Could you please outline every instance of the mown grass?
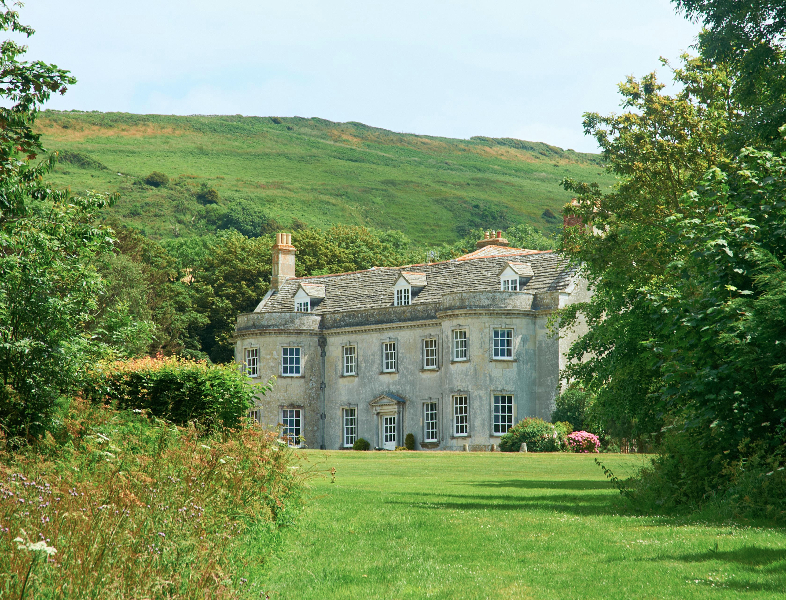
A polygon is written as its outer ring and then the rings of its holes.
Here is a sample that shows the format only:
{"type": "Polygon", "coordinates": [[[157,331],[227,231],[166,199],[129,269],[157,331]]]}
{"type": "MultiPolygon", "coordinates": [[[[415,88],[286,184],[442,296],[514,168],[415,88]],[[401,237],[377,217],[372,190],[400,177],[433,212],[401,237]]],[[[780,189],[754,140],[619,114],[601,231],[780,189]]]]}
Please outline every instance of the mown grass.
{"type": "Polygon", "coordinates": [[[396,133],[355,123],[335,123],[321,119],[220,116],[174,116],[44,111],[37,122],[47,149],[71,152],[70,161],[61,163],[49,179],[57,186],[121,193],[121,199],[111,213],[156,238],[209,234],[212,207],[202,207],[194,197],[203,182],[219,192],[223,209],[248,200],[286,227],[298,220],[311,226],[326,227],[335,223],[401,230],[416,242],[437,244],[456,241],[469,227],[501,228],[526,222],[543,230],[555,230],[562,222],[543,216],[547,208],[557,215],[571,196],[558,186],[563,176],[611,184],[596,155],[566,151],[542,143],[486,138],[460,140],[396,133]],[[154,170],[170,177],[170,186],[157,188],[145,185],[143,179],[154,170]]]}
{"type": "MultiPolygon", "coordinates": [[[[298,525],[287,532],[283,551],[250,575],[257,585],[275,599],[376,598],[383,599],[528,599],[602,599],[783,598],[786,591],[786,531],[739,524],[705,523],[651,516],[636,516],[620,509],[618,492],[609,484],[591,456],[570,454],[378,453],[307,451],[307,462],[325,475],[313,480],[306,510],[298,525]],[[331,483],[330,468],[336,468],[335,483],[331,483]]],[[[631,474],[645,459],[627,455],[601,455],[601,459],[619,476],[631,474]]]]}

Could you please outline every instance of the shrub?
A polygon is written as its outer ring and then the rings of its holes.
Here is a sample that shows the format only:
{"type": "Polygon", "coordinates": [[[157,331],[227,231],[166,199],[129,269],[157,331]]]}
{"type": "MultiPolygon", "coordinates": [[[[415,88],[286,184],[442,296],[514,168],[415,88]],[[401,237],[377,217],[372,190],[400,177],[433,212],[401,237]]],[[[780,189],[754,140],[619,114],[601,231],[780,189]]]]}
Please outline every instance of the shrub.
{"type": "Polygon", "coordinates": [[[0,598],[236,598],[255,583],[242,584],[241,576],[249,577],[238,555],[243,555],[250,535],[255,541],[255,553],[270,554],[281,541],[279,527],[289,524],[297,513],[302,475],[293,468],[293,451],[279,443],[274,432],[248,427],[205,437],[192,428],[180,428],[154,418],[75,401],[62,417],[60,430],[14,456],[0,455],[0,598]]]}
{"type": "Polygon", "coordinates": [[[500,440],[500,450],[504,452],[515,452],[519,451],[522,443],[526,443],[529,452],[550,452],[565,449],[565,436],[567,431],[566,424],[559,423],[559,427],[536,417],[528,417],[513,426],[500,440]]]}
{"type": "Polygon", "coordinates": [[[369,442],[363,438],[358,438],[353,445],[353,450],[364,451],[368,451],[371,447],[369,442]]]}
{"type": "Polygon", "coordinates": [[[408,450],[415,450],[415,438],[413,434],[412,433],[408,433],[405,437],[405,442],[404,447],[408,450]]]}
{"type": "Polygon", "coordinates": [[[254,395],[270,388],[263,386],[252,386],[234,365],[213,365],[203,362],[173,358],[147,358],[98,364],[85,378],[83,386],[83,395],[95,403],[101,403],[123,409],[147,410],[157,417],[166,419],[180,425],[195,421],[202,430],[237,426],[254,402],[254,395]]]}
{"type": "Polygon", "coordinates": [[[587,423],[588,411],[592,404],[593,398],[592,394],[578,387],[572,386],[561,393],[556,399],[556,407],[551,416],[552,421],[564,421],[569,422],[574,430],[581,430],[587,428],[587,423]]]}
{"type": "Polygon", "coordinates": [[[600,441],[597,435],[584,431],[577,431],[570,434],[567,438],[568,444],[573,451],[584,453],[599,452],[600,441]]]}
{"type": "Polygon", "coordinates": [[[155,187],[166,187],[169,183],[169,179],[167,175],[160,172],[154,171],[147,176],[144,181],[148,185],[155,187]]]}
{"type": "Polygon", "coordinates": [[[202,183],[200,188],[196,195],[196,199],[201,203],[205,205],[212,204],[216,204],[220,201],[220,197],[218,193],[215,189],[211,188],[205,183],[202,183]]]}

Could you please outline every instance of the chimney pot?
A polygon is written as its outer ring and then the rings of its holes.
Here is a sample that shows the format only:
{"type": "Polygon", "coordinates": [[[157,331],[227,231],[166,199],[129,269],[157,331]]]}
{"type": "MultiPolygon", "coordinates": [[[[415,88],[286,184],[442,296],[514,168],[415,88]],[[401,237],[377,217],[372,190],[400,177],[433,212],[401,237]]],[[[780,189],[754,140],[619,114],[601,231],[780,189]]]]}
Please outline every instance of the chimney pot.
{"type": "Polygon", "coordinates": [[[502,236],[502,234],[501,230],[498,230],[496,233],[496,237],[499,238],[503,237],[502,236]]]}

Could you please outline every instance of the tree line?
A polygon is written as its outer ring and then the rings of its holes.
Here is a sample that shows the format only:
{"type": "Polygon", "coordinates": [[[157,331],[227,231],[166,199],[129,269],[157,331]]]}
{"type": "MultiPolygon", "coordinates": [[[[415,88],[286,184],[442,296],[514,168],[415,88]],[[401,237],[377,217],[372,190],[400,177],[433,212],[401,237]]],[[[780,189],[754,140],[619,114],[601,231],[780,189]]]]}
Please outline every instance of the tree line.
{"type": "Polygon", "coordinates": [[[582,266],[595,291],[592,301],[568,308],[562,315],[566,325],[585,318],[590,330],[569,350],[573,361],[565,378],[594,397],[593,413],[608,431],[661,448],[655,464],[632,483],[629,492],[640,504],[656,507],[724,506],[734,513],[783,519],[786,515],[786,322],[786,147],[785,8],[775,3],[722,0],[675,0],[678,10],[705,26],[697,42],[698,56],[684,55],[677,66],[663,62],[680,90],[668,95],[654,73],[638,78],[630,77],[619,86],[624,112],[618,115],[584,114],[584,130],[597,140],[609,170],[619,181],[607,194],[593,183],[564,180],[563,186],[576,194],[577,201],[565,209],[583,224],[566,229],[560,249],[582,266]]]}

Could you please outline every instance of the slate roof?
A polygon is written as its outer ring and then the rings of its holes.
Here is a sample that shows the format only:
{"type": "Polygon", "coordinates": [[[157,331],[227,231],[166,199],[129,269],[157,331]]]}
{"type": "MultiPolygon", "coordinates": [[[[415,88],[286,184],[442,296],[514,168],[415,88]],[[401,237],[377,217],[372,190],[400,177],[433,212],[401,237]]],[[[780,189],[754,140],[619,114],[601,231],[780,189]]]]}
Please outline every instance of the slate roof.
{"type": "Polygon", "coordinates": [[[530,263],[516,262],[508,262],[507,267],[511,268],[515,273],[522,277],[533,277],[534,273],[532,267],[530,263]]]}
{"type": "Polygon", "coordinates": [[[574,270],[565,258],[553,252],[487,246],[479,250],[488,251],[489,256],[475,256],[479,251],[448,261],[429,264],[394,267],[377,267],[367,270],[349,273],[298,278],[286,281],[278,292],[273,294],[257,308],[257,312],[286,312],[294,310],[294,297],[300,285],[325,285],[325,298],[311,310],[316,314],[389,307],[393,305],[393,288],[398,277],[404,272],[411,273],[414,266],[418,272],[426,275],[427,285],[419,290],[413,290],[412,305],[439,302],[443,294],[455,292],[496,291],[500,289],[499,273],[507,266],[510,256],[522,257],[516,262],[529,263],[533,270],[533,276],[521,291],[535,294],[543,292],[564,291],[570,285],[574,270]],[[495,254],[493,249],[502,250],[499,254],[495,254]]]}

